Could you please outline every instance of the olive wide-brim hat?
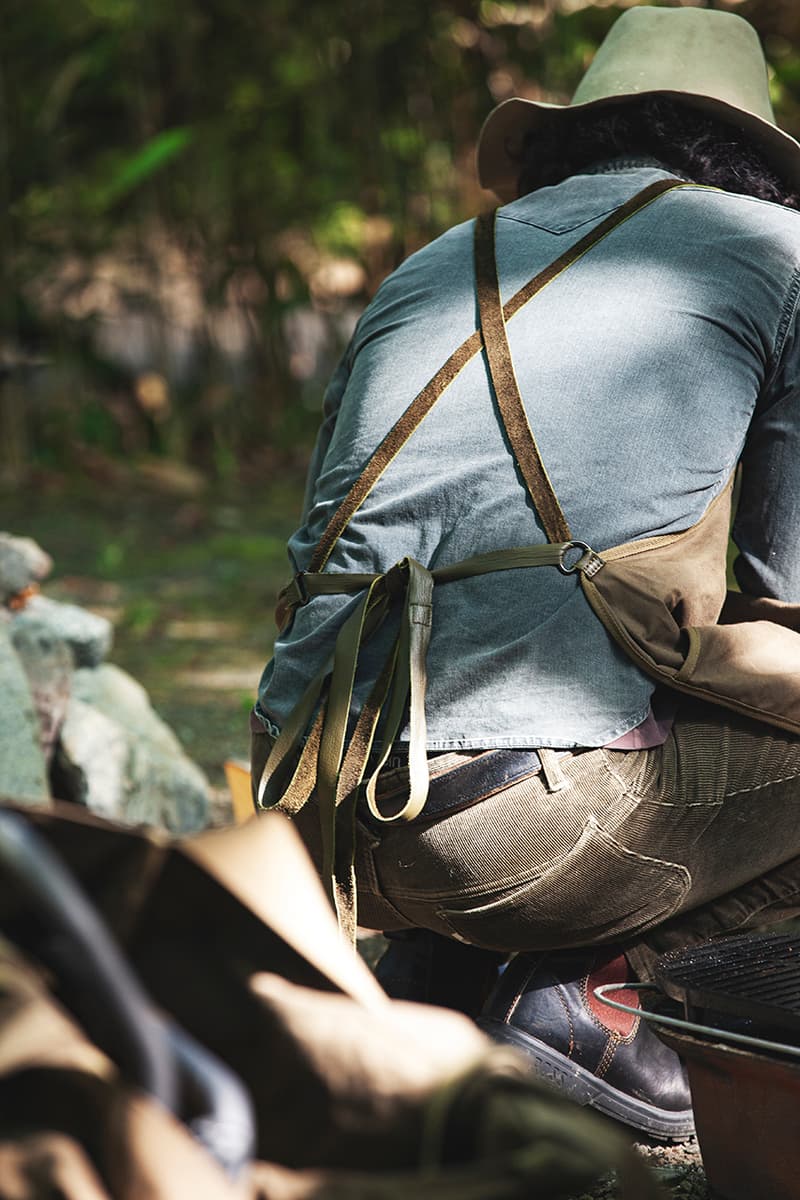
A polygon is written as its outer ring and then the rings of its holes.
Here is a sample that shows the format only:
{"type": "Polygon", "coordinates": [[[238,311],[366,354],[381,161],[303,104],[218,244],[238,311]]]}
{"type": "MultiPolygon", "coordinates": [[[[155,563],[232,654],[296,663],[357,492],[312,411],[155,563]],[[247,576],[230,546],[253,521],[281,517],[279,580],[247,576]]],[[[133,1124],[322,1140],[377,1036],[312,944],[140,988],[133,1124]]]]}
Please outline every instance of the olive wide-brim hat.
{"type": "Polygon", "coordinates": [[[767,68],[758,35],[747,21],[733,13],[694,8],[664,8],[641,6],[627,10],[610,29],[568,106],[516,98],[505,101],[492,111],[484,123],[477,149],[478,174],[481,185],[494,191],[505,203],[518,197],[519,156],[526,135],[561,126],[574,114],[623,104],[641,96],[665,96],[708,113],[740,129],[785,182],[800,191],[800,143],[777,127],[769,96],[767,68]]]}

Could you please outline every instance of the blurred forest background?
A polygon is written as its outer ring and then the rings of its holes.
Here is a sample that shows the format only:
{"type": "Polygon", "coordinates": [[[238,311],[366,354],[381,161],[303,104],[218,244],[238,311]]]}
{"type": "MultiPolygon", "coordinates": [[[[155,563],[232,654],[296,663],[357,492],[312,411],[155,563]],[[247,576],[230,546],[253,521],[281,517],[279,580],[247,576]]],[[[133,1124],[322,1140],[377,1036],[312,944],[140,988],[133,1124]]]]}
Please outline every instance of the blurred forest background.
{"type": "MultiPolygon", "coordinates": [[[[270,646],[272,598],[285,573],[284,541],[293,526],[325,382],[361,310],[385,275],[411,251],[492,201],[474,181],[474,146],[481,123],[494,104],[515,94],[565,103],[611,23],[630,2],[541,0],[168,0],[5,0],[0,66],[0,528],[37,537],[56,559],[55,593],[111,614],[117,627],[118,661],[140,677],[195,756],[213,771],[223,750],[245,751],[245,713],[270,646]]],[[[796,0],[720,0],[698,6],[739,11],[756,26],[765,44],[779,124],[800,136],[800,5],[796,0]]]]}

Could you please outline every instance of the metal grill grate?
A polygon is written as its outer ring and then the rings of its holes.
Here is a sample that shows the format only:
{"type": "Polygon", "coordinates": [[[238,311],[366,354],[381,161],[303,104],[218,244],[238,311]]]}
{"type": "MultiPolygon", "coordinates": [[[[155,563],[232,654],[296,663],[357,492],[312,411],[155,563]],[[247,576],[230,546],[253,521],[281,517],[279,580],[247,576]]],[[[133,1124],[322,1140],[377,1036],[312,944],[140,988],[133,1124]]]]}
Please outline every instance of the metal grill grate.
{"type": "Polygon", "coordinates": [[[708,942],[696,947],[662,956],[656,966],[656,981],[668,995],[683,1002],[689,1019],[698,1020],[710,1011],[731,1016],[781,1031],[789,1042],[797,1043],[800,1038],[800,932],[791,934],[750,934],[708,942]]]}

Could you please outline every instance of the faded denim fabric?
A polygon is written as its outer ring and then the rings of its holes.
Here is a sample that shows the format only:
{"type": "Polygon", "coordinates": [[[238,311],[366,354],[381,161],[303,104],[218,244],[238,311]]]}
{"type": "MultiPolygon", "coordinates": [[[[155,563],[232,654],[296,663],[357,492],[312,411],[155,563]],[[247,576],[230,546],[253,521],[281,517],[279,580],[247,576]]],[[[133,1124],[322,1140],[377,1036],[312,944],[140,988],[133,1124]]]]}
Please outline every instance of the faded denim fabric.
{"type": "MultiPolygon", "coordinates": [[[[800,215],[767,202],[694,186],[667,193],[620,227],[519,311],[509,324],[509,341],[529,420],[573,535],[600,550],[622,542],[680,530],[697,522],[741,459],[744,477],[734,533],[740,552],[736,570],[743,591],[800,602],[800,340],[796,321],[800,281],[800,215]]],[[[427,703],[428,749],[602,746],[639,724],[648,713],[652,683],[617,650],[583,598],[576,577],[541,568],[502,572],[440,586],[435,591],[427,703]]],[[[434,568],[483,552],[545,540],[501,431],[483,357],[478,355],[457,377],[388,469],[343,535],[328,564],[329,571],[384,571],[407,554],[434,568]]],[[[331,514],[397,417],[477,323],[471,221],[452,229],[409,259],[385,281],[363,315],[325,397],[325,416],[309,477],[303,523],[289,544],[295,568],[304,569],[331,514]]],[[[498,264],[504,301],[614,209],[667,172],[626,159],[577,176],[503,207],[497,220],[498,264]]],[[[279,726],[332,652],[336,634],[355,598],[318,597],[298,610],[289,633],[279,639],[259,691],[259,709],[279,726]]],[[[380,632],[365,650],[355,698],[363,702],[385,650],[389,630],[380,632]]]]}

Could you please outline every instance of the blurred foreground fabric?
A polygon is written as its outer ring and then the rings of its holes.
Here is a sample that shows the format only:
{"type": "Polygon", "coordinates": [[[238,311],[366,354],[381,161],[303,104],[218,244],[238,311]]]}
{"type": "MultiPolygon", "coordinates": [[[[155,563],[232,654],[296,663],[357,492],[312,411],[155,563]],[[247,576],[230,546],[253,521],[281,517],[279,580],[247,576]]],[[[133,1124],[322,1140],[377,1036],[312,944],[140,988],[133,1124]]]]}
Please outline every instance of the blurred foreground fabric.
{"type": "Polygon", "coordinates": [[[48,934],[18,887],[0,873],[0,1197],[4,1200],[144,1200],[192,1196],[193,1200],[408,1197],[472,1200],[573,1196],[614,1167],[626,1200],[646,1200],[659,1192],[616,1130],[548,1092],[513,1053],[492,1045],[467,1019],[449,1011],[388,1000],[357,955],[344,943],[308,859],[288,821],[277,815],[181,841],[114,825],[65,804],[51,810],[24,810],[24,819],[79,880],[157,1008],[238,1074],[254,1104],[256,1160],[232,1179],[179,1118],[133,1085],[76,1022],[63,1001],[63,982],[25,953],[48,934]]]}

